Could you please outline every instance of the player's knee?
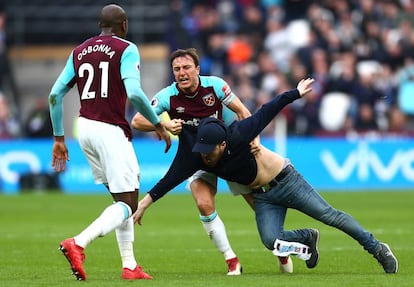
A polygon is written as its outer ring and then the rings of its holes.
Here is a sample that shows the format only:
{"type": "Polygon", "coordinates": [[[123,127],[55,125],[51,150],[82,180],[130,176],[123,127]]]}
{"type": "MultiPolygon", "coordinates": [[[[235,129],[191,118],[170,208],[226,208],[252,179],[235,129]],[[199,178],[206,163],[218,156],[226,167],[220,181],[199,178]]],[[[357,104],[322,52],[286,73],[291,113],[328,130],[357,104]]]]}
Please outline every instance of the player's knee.
{"type": "Polygon", "coordinates": [[[194,180],[190,183],[190,189],[194,197],[198,197],[196,196],[201,195],[207,196],[214,197],[216,193],[216,188],[215,188],[205,181],[199,178],[194,180]]]}
{"type": "Polygon", "coordinates": [[[128,203],[129,207],[131,208],[132,214],[135,213],[138,207],[138,204],[137,203],[131,204],[133,203],[128,203]]]}
{"type": "Polygon", "coordinates": [[[215,210],[214,202],[208,201],[207,201],[200,199],[201,200],[196,200],[196,204],[199,210],[200,214],[204,216],[208,216],[212,214],[215,210]]]}

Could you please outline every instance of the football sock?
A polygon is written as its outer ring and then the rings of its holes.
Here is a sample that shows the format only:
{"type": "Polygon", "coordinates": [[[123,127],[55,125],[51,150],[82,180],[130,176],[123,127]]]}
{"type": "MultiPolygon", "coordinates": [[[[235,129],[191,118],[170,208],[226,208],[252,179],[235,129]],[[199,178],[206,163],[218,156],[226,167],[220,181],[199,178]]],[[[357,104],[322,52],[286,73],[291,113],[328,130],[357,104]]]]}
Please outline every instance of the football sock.
{"type": "Polygon", "coordinates": [[[131,216],[128,220],[123,223],[117,228],[115,230],[119,249],[122,261],[122,268],[128,268],[133,271],[137,265],[135,258],[133,249],[134,235],[134,226],[133,219],[131,216]]]}
{"type": "Polygon", "coordinates": [[[116,202],[105,209],[100,216],[96,219],[85,229],[78,235],[74,237],[75,243],[80,247],[84,248],[90,243],[98,237],[104,236],[118,227],[128,218],[131,216],[132,212],[130,208],[126,203],[122,202],[116,202]]]}
{"type": "Polygon", "coordinates": [[[205,230],[215,245],[218,250],[224,255],[225,260],[227,260],[236,257],[236,255],[232,249],[228,240],[224,224],[215,210],[210,216],[204,216],[200,215],[200,219],[205,230]]]}

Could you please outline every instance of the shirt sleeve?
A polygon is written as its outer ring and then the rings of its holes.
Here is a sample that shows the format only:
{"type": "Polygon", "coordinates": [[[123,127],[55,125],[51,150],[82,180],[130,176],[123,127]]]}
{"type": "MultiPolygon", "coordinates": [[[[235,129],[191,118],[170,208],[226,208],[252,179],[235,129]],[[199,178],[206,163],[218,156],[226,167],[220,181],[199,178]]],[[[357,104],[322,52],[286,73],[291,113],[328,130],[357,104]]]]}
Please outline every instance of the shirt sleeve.
{"type": "Polygon", "coordinates": [[[163,113],[164,112],[169,112],[170,110],[170,97],[174,95],[174,93],[173,86],[168,86],[159,91],[152,99],[151,101],[151,105],[155,112],[159,115],[163,113]]]}
{"type": "Polygon", "coordinates": [[[217,96],[223,104],[227,106],[228,105],[232,102],[235,96],[227,82],[220,78],[219,77],[211,76],[210,79],[212,82],[215,91],[217,96]]]}
{"type": "Polygon", "coordinates": [[[121,58],[121,65],[120,67],[121,77],[123,80],[127,95],[128,98],[137,110],[147,119],[154,125],[158,124],[160,121],[157,115],[154,111],[150,105],[148,98],[144,92],[141,85],[140,68],[140,57],[138,49],[135,45],[131,43],[125,50],[121,58]]]}
{"type": "Polygon", "coordinates": [[[71,84],[75,76],[75,72],[73,62],[73,51],[69,56],[64,68],[52,87],[51,91],[49,95],[49,107],[54,136],[64,136],[63,111],[63,98],[71,88],[71,84]]]}

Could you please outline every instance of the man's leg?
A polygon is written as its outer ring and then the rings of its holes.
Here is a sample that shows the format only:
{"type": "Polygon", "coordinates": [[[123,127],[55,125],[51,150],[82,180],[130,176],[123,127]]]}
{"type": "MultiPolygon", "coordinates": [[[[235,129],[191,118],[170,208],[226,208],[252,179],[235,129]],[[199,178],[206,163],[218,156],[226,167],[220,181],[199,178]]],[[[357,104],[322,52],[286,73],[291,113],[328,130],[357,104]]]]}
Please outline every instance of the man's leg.
{"type": "MultiPolygon", "coordinates": [[[[153,279],[150,275],[144,272],[138,264],[135,258],[133,245],[134,239],[134,229],[133,218],[130,216],[128,219],[115,229],[117,241],[121,257],[123,270],[122,274],[122,278],[131,280],[136,279],[153,279]]],[[[134,192],[128,193],[113,194],[113,198],[117,201],[127,202],[132,208],[132,213],[136,212],[137,207],[138,197],[138,189],[134,192]]]]}
{"type": "Polygon", "coordinates": [[[200,213],[200,219],[204,228],[216,247],[223,255],[228,266],[228,275],[240,275],[242,272],[242,267],[228,240],[225,227],[215,208],[215,198],[216,190],[213,186],[198,178],[190,182],[190,187],[192,194],[200,213]]]}
{"type": "Polygon", "coordinates": [[[83,266],[83,262],[85,258],[83,251],[92,241],[99,237],[103,237],[104,236],[118,227],[132,214],[131,208],[126,204],[122,202],[116,202],[105,209],[98,218],[93,221],[88,227],[75,237],[66,239],[60,243],[60,249],[70,263],[73,273],[76,276],[77,280],[86,280],[86,275],[83,266]]]}

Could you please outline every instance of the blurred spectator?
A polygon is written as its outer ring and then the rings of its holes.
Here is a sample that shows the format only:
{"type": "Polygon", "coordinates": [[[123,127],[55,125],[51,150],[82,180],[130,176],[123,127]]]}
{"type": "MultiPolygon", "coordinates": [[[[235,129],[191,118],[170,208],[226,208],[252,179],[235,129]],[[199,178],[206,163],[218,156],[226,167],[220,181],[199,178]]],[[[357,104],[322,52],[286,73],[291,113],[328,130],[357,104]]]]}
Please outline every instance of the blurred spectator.
{"type": "Polygon", "coordinates": [[[294,52],[291,44],[289,34],[286,28],[284,21],[284,17],[285,17],[283,9],[280,7],[276,6],[271,8],[269,12],[268,17],[266,22],[267,34],[264,40],[264,48],[269,51],[273,62],[277,65],[278,70],[284,72],[288,72],[290,68],[290,58],[294,52]]]}
{"type": "MultiPolygon", "coordinates": [[[[339,20],[336,25],[335,30],[337,35],[341,35],[339,38],[341,45],[342,49],[348,50],[352,48],[357,39],[361,39],[361,32],[359,28],[355,24],[352,19],[352,16],[348,9],[346,4],[341,11],[337,11],[339,20]]],[[[335,3],[340,3],[345,4],[347,1],[335,1],[335,3]]]]}
{"type": "Polygon", "coordinates": [[[17,119],[12,113],[12,112],[9,107],[7,99],[4,94],[0,91],[0,139],[11,139],[20,136],[20,125],[17,119]]]}
{"type": "Polygon", "coordinates": [[[247,63],[252,59],[254,51],[253,52],[253,47],[249,40],[248,36],[241,31],[240,31],[235,34],[234,38],[230,42],[228,48],[228,61],[232,69],[235,70],[242,65],[247,63]]]}
{"type": "Polygon", "coordinates": [[[396,105],[401,111],[408,119],[410,123],[414,122],[414,66],[414,62],[413,58],[409,57],[405,60],[405,65],[399,72],[397,76],[397,80],[398,82],[397,87],[398,93],[397,91],[397,96],[396,105]]]}
{"type": "Polygon", "coordinates": [[[389,124],[388,133],[393,136],[412,136],[414,135],[414,131],[413,127],[408,124],[406,115],[399,110],[398,108],[394,107],[389,111],[389,124]]]}
{"type": "Polygon", "coordinates": [[[240,30],[247,35],[252,46],[255,47],[256,51],[260,51],[263,46],[263,41],[266,35],[265,17],[262,9],[256,5],[247,5],[242,11],[242,17],[240,21],[240,30]]]}
{"type": "Polygon", "coordinates": [[[186,6],[183,0],[172,0],[169,5],[169,12],[167,20],[167,26],[166,39],[169,46],[170,51],[173,51],[179,48],[189,47],[193,46],[192,39],[195,33],[195,23],[193,23],[186,8],[186,6]]]}
{"type": "Polygon", "coordinates": [[[363,102],[358,105],[357,113],[355,116],[354,122],[354,126],[356,131],[361,133],[376,131],[378,131],[378,126],[377,119],[375,111],[372,106],[368,103],[367,102],[363,102]]]}
{"type": "Polygon", "coordinates": [[[354,124],[354,128],[357,132],[378,131],[380,118],[386,112],[381,104],[384,97],[380,90],[376,87],[375,82],[378,73],[380,73],[380,67],[378,63],[373,61],[362,62],[357,65],[358,80],[352,91],[352,95],[354,98],[356,105],[355,113],[353,116],[354,124]]]}
{"type": "Polygon", "coordinates": [[[49,106],[47,100],[44,98],[38,98],[33,109],[30,112],[25,122],[24,127],[25,135],[30,138],[49,138],[53,135],[53,131],[49,111],[49,106]]]}
{"type": "Polygon", "coordinates": [[[214,75],[220,77],[227,77],[230,73],[230,69],[228,60],[227,41],[226,35],[222,29],[217,29],[209,35],[208,44],[205,51],[204,55],[200,56],[200,60],[201,74],[208,75],[214,75]]]}
{"type": "Polygon", "coordinates": [[[339,58],[334,62],[332,64],[330,68],[330,75],[326,82],[325,88],[325,92],[340,92],[350,94],[356,89],[357,80],[356,67],[356,59],[355,55],[352,51],[348,51],[341,54],[339,58]]]}
{"type": "MultiPolygon", "coordinates": [[[[338,1],[324,0],[317,1],[277,0],[240,0],[236,1],[224,0],[201,1],[197,0],[183,0],[188,8],[186,29],[194,32],[193,42],[205,62],[202,66],[207,69],[206,73],[224,77],[233,83],[234,89],[240,91],[246,104],[252,112],[262,105],[262,100],[271,97],[281,89],[292,85],[299,78],[310,76],[316,79],[313,95],[305,101],[297,101],[284,109],[281,115],[287,118],[288,134],[305,135],[333,134],[321,124],[321,113],[326,120],[326,110],[321,112],[325,95],[330,94],[323,107],[338,103],[345,103],[335,128],[338,134],[373,131],[378,134],[383,134],[388,131],[395,133],[402,128],[397,128],[398,124],[409,126],[414,116],[407,112],[407,108],[414,110],[414,102],[401,94],[412,94],[410,86],[414,81],[402,80],[400,70],[407,71],[406,61],[414,56],[414,1],[408,0],[395,1],[391,0],[338,1]],[[369,73],[364,72],[369,63],[373,64],[369,73]],[[397,116],[403,111],[404,121],[397,116]],[[244,33],[235,35],[235,31],[244,33]],[[404,100],[404,109],[400,104],[404,100]]],[[[272,132],[271,128],[266,130],[266,136],[272,132]]]]}

